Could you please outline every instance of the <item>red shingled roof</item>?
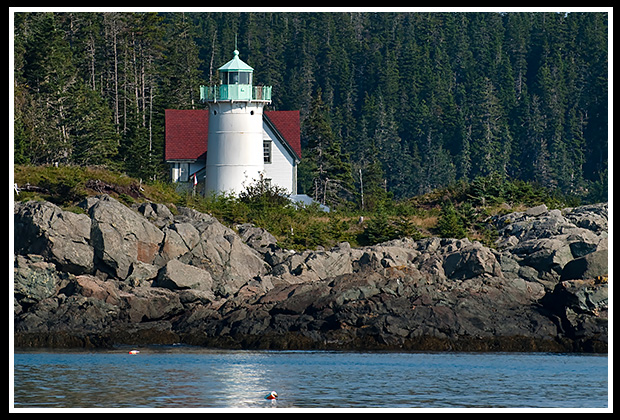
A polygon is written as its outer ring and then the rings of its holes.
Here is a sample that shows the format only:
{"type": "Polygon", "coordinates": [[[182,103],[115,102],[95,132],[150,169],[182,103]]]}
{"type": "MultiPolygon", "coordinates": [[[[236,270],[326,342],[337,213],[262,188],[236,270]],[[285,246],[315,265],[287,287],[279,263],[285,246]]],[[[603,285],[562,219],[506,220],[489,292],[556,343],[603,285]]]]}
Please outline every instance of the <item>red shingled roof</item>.
{"type": "Polygon", "coordinates": [[[178,160],[194,160],[205,159],[206,155],[208,139],[208,118],[209,114],[208,110],[173,110],[169,109],[165,111],[165,161],[178,160]]]}
{"type": "MultiPolygon", "coordinates": [[[[208,124],[209,114],[208,110],[170,110],[165,110],[165,161],[184,160],[197,160],[206,158],[208,139],[208,124]]],[[[301,158],[300,130],[300,116],[299,111],[265,111],[265,115],[298,157],[301,158]]]]}
{"type": "Polygon", "coordinates": [[[297,154],[297,158],[301,159],[300,126],[300,111],[265,111],[264,114],[272,123],[291,148],[297,154]]]}

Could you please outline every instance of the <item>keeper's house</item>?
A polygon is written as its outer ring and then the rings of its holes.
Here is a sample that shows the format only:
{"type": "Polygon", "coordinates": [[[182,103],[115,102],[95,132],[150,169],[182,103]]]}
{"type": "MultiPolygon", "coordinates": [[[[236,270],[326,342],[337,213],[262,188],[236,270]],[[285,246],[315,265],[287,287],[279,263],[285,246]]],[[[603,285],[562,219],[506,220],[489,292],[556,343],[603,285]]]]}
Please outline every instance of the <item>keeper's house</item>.
{"type": "MultiPolygon", "coordinates": [[[[209,149],[209,119],[213,109],[187,110],[174,110],[170,109],[165,111],[165,161],[170,167],[171,178],[180,188],[195,189],[196,193],[229,193],[236,194],[256,179],[249,175],[240,177],[235,181],[238,185],[222,190],[207,189],[207,165],[209,149]]],[[[272,185],[283,188],[292,196],[297,195],[297,167],[301,158],[300,129],[300,111],[263,111],[262,116],[262,159],[263,167],[260,172],[263,179],[272,185]]],[[[229,153],[243,155],[243,151],[230,150],[229,153]]],[[[212,162],[213,166],[217,166],[218,162],[212,162]]]]}

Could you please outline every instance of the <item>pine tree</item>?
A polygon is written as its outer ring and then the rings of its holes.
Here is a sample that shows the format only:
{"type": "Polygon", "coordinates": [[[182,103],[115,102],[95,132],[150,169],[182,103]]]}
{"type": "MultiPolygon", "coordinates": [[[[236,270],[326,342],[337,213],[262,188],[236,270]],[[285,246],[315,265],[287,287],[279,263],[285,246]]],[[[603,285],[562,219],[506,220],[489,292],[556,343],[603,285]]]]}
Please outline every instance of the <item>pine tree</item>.
{"type": "Polygon", "coordinates": [[[304,134],[307,144],[307,152],[303,170],[299,166],[306,179],[301,181],[305,183],[306,191],[311,191],[312,197],[323,205],[338,205],[351,198],[354,190],[350,164],[347,155],[342,151],[341,144],[334,135],[331,129],[327,112],[322,99],[322,93],[319,89],[316,95],[309,116],[304,125],[304,134]]]}
{"type": "Polygon", "coordinates": [[[75,110],[76,102],[83,91],[83,80],[77,77],[70,45],[64,36],[65,32],[59,28],[61,24],[59,17],[52,13],[37,13],[27,16],[23,23],[24,47],[22,80],[27,91],[23,92],[25,101],[21,102],[22,108],[16,110],[16,117],[21,120],[21,126],[31,138],[25,141],[29,144],[29,160],[33,163],[47,164],[52,163],[71,163],[74,144],[72,133],[79,118],[75,110]]]}
{"type": "Polygon", "coordinates": [[[442,206],[437,225],[438,234],[442,237],[459,239],[466,236],[466,232],[464,224],[453,203],[448,200],[442,206]]]}
{"type": "Polygon", "coordinates": [[[199,48],[195,40],[194,28],[188,13],[167,13],[167,41],[165,45],[165,53],[162,65],[162,95],[166,97],[167,106],[176,109],[195,109],[198,105],[198,88],[201,83],[199,69],[201,63],[199,57],[199,48]]]}
{"type": "Polygon", "coordinates": [[[76,117],[76,122],[72,131],[74,147],[72,162],[81,165],[111,165],[118,153],[119,136],[115,129],[111,110],[104,102],[97,92],[84,88],[84,92],[76,93],[76,105],[73,111],[76,117]]]}

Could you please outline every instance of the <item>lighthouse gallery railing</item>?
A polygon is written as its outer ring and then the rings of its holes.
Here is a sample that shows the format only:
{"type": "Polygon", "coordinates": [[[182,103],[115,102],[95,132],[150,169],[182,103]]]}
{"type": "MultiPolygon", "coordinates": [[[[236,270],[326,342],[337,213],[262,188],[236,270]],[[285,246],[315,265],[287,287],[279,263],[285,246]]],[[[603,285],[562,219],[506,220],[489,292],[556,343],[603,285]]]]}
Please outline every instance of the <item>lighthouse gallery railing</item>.
{"type": "MultiPolygon", "coordinates": [[[[220,90],[221,86],[200,86],[200,99],[202,102],[209,101],[215,101],[230,100],[227,90],[221,89],[220,90]]],[[[251,100],[271,101],[272,86],[252,86],[252,96],[251,100]]]]}

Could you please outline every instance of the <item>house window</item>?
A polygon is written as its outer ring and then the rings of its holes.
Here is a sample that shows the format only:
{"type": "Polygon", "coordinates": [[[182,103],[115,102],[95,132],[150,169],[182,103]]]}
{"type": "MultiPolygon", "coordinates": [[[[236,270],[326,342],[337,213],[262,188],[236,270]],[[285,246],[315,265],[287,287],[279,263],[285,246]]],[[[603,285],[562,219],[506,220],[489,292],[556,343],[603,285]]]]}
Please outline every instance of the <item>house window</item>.
{"type": "Polygon", "coordinates": [[[272,148],[272,141],[268,140],[264,140],[263,143],[263,147],[264,163],[272,163],[272,156],[271,152],[272,148]]]}
{"type": "Polygon", "coordinates": [[[178,163],[173,163],[172,168],[172,182],[188,182],[189,168],[189,163],[184,163],[176,162],[178,163]]]}

